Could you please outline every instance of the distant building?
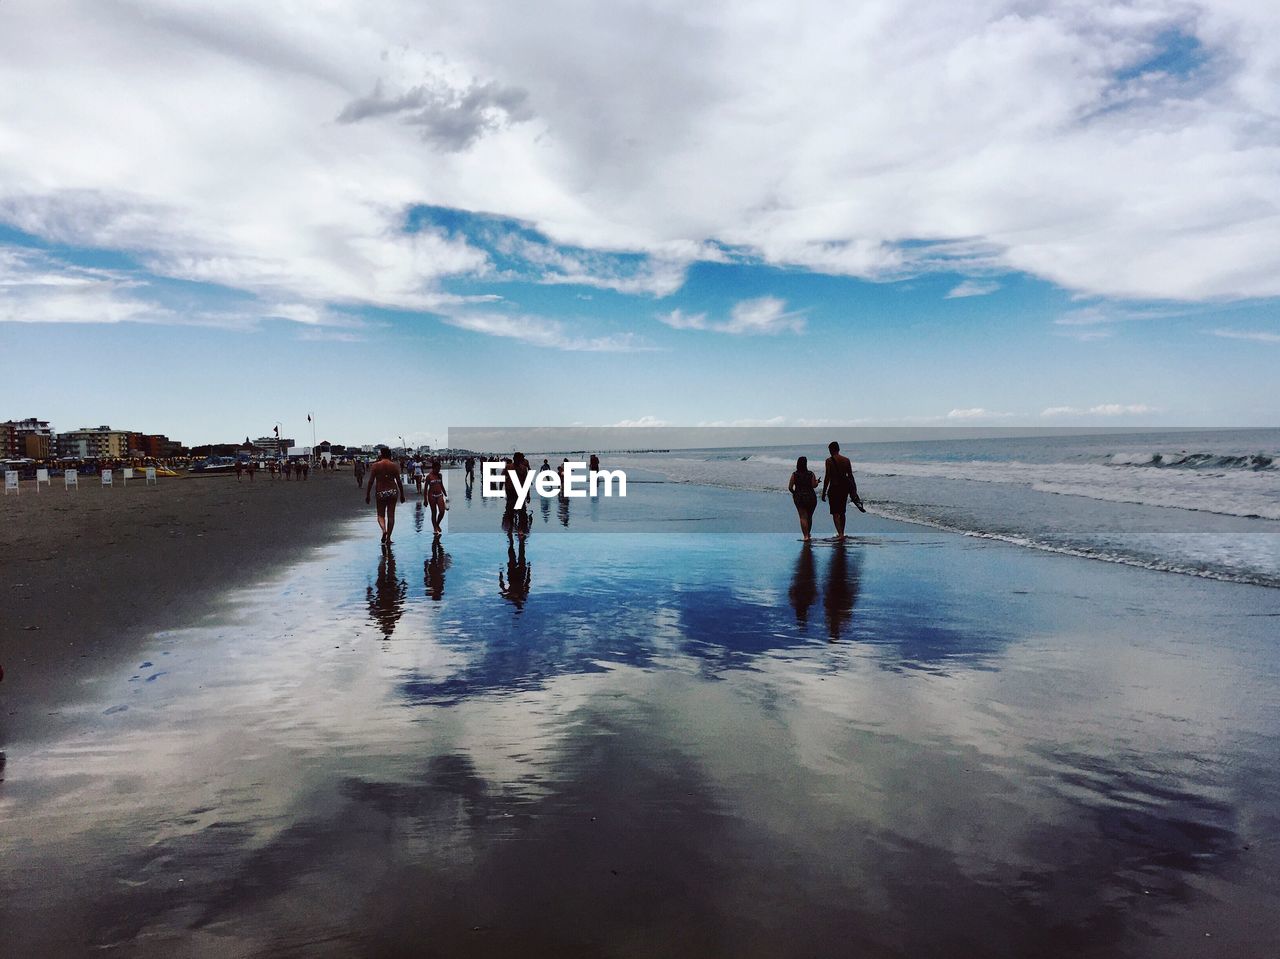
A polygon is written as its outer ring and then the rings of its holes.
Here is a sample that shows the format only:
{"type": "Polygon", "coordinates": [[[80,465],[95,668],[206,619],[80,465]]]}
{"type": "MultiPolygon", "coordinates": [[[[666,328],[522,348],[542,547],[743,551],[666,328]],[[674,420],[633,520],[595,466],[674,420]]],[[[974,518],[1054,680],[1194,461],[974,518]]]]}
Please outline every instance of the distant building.
{"type": "Polygon", "coordinates": [[[19,453],[19,440],[15,422],[0,422],[0,459],[15,459],[25,454],[19,453]]]}
{"type": "Polygon", "coordinates": [[[115,430],[106,425],[93,428],[82,428],[78,430],[57,434],[57,453],[62,456],[71,456],[81,458],[116,459],[128,456],[130,435],[129,431],[115,430]]]}
{"type": "Polygon", "coordinates": [[[56,441],[49,422],[33,418],[21,419],[4,424],[4,429],[13,445],[13,457],[26,457],[37,460],[50,459],[55,453],[56,441]]]}
{"type": "Polygon", "coordinates": [[[260,437],[252,441],[255,447],[271,453],[284,452],[297,443],[294,439],[282,437],[278,439],[273,435],[260,437]]]}
{"type": "Polygon", "coordinates": [[[178,441],[169,439],[165,434],[142,434],[140,438],[140,449],[143,456],[161,459],[176,457],[182,455],[183,449],[182,444],[178,441]]]}

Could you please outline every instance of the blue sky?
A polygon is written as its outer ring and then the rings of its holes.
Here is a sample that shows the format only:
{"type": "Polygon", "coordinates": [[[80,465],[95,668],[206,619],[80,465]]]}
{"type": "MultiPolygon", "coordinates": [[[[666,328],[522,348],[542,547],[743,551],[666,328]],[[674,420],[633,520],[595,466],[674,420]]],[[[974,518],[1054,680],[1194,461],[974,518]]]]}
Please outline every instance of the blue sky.
{"type": "Polygon", "coordinates": [[[608,16],[557,3],[494,32],[500,9],[479,3],[428,16],[399,3],[336,5],[301,30],[283,13],[236,5],[12,4],[0,9],[0,141],[19,147],[0,158],[0,417],[42,416],[61,429],[104,423],[202,442],[282,430],[304,439],[310,410],[324,439],[438,441],[451,424],[1275,425],[1280,406],[1273,384],[1280,343],[1280,99],[1266,81],[1278,60],[1260,32],[1269,13],[1160,3],[1073,11],[996,3],[932,7],[933,20],[887,5],[872,25],[819,3],[705,20],[664,4],[629,4],[608,16]],[[555,38],[592,36],[594,48],[555,38]]]}

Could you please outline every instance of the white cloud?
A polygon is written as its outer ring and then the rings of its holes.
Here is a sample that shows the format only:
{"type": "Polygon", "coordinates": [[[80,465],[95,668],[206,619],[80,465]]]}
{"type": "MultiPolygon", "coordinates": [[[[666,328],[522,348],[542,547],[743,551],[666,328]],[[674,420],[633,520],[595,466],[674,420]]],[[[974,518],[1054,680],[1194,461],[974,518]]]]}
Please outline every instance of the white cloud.
{"type": "Polygon", "coordinates": [[[238,0],[208,2],[52,0],[4,5],[0,64],[0,219],[50,240],[134,252],[163,275],[232,285],[273,300],[434,309],[445,277],[491,272],[487,256],[455,236],[402,231],[406,208],[428,204],[501,214],[532,224],[559,245],[651,256],[636,270],[547,262],[543,279],[660,296],[680,287],[686,267],[724,245],[771,263],[867,277],[897,276],[950,263],[1027,272],[1092,295],[1198,300],[1280,295],[1280,139],[1273,119],[1280,114],[1280,7],[1242,0],[1120,0],[1105,4],[1012,0],[853,5],[828,0],[726,9],[709,18],[684,5],[657,2],[587,7],[562,0],[522,7],[474,0],[333,2],[301,19],[291,7],[238,0]],[[1195,36],[1204,64],[1187,73],[1138,68],[1159,53],[1162,36],[1195,36]]]}
{"type": "Polygon", "coordinates": [[[988,295],[1000,289],[1000,283],[993,281],[986,281],[967,279],[961,282],[946,294],[946,298],[963,298],[988,295]]]}
{"type": "Polygon", "coordinates": [[[705,330],[709,328],[706,313],[688,314],[678,308],[658,316],[659,321],[675,329],[686,330],[705,330]]]}
{"type": "Polygon", "coordinates": [[[637,427],[641,428],[646,427],[663,427],[671,425],[667,422],[651,415],[645,415],[635,419],[625,419],[612,424],[613,427],[621,427],[626,428],[637,427]]]}
{"type": "Polygon", "coordinates": [[[363,326],[361,321],[312,304],[286,303],[254,309],[246,307],[231,309],[187,308],[164,301],[151,283],[133,272],[79,266],[39,251],[0,246],[0,322],[101,324],[134,323],[198,326],[245,330],[257,328],[264,320],[279,319],[315,328],[318,337],[320,328],[363,326]]]}
{"type": "Polygon", "coordinates": [[[802,333],[805,327],[803,311],[788,311],[784,300],[770,295],[738,302],[731,310],[729,319],[718,322],[709,321],[705,313],[688,314],[678,308],[657,317],[660,322],[675,329],[686,330],[699,330],[738,335],[774,335],[784,332],[802,333]]]}
{"type": "Polygon", "coordinates": [[[573,334],[561,322],[540,317],[514,314],[478,313],[453,313],[442,316],[444,322],[455,327],[491,336],[513,339],[539,347],[579,352],[639,352],[653,349],[631,333],[592,337],[573,334]]]}
{"type": "Polygon", "coordinates": [[[1224,338],[1249,341],[1270,344],[1280,343],[1280,334],[1260,331],[1244,331],[1228,329],[1217,329],[1210,331],[1212,335],[1224,338]]]}
{"type": "Polygon", "coordinates": [[[1066,406],[1049,407],[1042,411],[1041,416],[1046,417],[1074,416],[1079,417],[1095,416],[1110,417],[1129,415],[1141,415],[1161,412],[1158,408],[1143,404],[1125,404],[1107,403],[1085,408],[1066,406]]]}
{"type": "Polygon", "coordinates": [[[770,296],[738,302],[733,308],[730,320],[718,328],[723,332],[734,334],[771,335],[783,332],[802,332],[805,324],[800,311],[787,312],[785,300],[770,296]]]}
{"type": "Polygon", "coordinates": [[[947,413],[945,418],[949,420],[975,420],[1009,418],[1014,414],[1003,412],[995,412],[978,407],[974,408],[952,409],[947,413]]]}

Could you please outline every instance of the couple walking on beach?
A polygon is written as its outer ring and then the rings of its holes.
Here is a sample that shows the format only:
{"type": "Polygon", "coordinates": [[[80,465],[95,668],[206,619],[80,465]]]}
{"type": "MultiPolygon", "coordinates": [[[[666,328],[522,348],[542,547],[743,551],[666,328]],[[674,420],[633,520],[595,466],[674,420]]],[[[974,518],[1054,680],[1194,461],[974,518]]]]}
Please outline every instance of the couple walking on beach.
{"type": "MultiPolygon", "coordinates": [[[[404,503],[406,499],[400,466],[392,459],[389,447],[384,446],[380,448],[378,460],[370,466],[365,487],[367,504],[371,501],[371,495],[376,498],[377,520],[382,532],[382,542],[390,545],[395,521],[395,511],[397,503],[404,503]]],[[[442,533],[442,522],[448,506],[440,459],[432,459],[430,472],[425,478],[425,501],[430,508],[433,530],[438,535],[442,533]]]]}
{"type": "MultiPolygon", "coordinates": [[[[866,512],[858,492],[850,459],[840,453],[839,443],[834,441],[829,444],[830,456],[826,459],[821,498],[828,502],[838,538],[845,538],[846,513],[847,503],[851,500],[859,511],[866,512]]],[[[812,518],[817,506],[819,478],[808,468],[807,456],[800,456],[788,484],[799,518],[803,538],[807,543],[811,538],[812,518]]]]}

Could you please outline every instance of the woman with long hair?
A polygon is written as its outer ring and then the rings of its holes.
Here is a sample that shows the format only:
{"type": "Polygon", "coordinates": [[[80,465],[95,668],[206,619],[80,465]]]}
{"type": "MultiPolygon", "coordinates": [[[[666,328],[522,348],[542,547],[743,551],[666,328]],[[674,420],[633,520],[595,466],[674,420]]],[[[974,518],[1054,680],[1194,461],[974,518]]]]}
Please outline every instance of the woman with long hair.
{"type": "Polygon", "coordinates": [[[798,513],[800,526],[804,541],[810,541],[812,518],[817,505],[816,488],[819,482],[817,476],[808,469],[807,457],[801,455],[797,461],[795,470],[791,475],[788,486],[798,513]]]}

